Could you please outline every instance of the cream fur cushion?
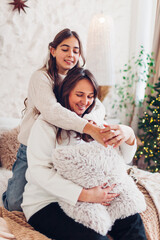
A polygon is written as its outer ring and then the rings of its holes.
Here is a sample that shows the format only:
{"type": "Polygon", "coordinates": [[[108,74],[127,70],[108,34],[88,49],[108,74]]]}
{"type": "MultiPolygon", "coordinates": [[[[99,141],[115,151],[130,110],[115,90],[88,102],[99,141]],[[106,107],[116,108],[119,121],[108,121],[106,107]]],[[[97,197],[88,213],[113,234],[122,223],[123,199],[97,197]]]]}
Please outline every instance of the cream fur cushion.
{"type": "Polygon", "coordinates": [[[81,186],[87,188],[91,188],[95,186],[99,186],[105,183],[109,186],[116,183],[114,191],[121,194],[113,200],[110,206],[105,206],[96,203],[78,202],[73,206],[61,200],[59,204],[66,214],[78,222],[81,223],[103,235],[106,235],[109,230],[110,230],[116,219],[122,219],[136,213],[144,211],[146,208],[145,200],[143,194],[140,192],[132,178],[127,173],[123,157],[120,151],[110,146],[106,148],[96,142],[92,142],[70,146],[64,146],[57,148],[53,151],[53,162],[54,166],[57,170],[57,172],[65,178],[72,181],[81,186]]]}
{"type": "Polygon", "coordinates": [[[18,142],[17,138],[19,131],[19,127],[16,127],[16,128],[9,130],[4,130],[4,131],[0,133],[0,163],[1,167],[11,170],[14,162],[15,162],[18,148],[19,148],[20,143],[18,142]]]}

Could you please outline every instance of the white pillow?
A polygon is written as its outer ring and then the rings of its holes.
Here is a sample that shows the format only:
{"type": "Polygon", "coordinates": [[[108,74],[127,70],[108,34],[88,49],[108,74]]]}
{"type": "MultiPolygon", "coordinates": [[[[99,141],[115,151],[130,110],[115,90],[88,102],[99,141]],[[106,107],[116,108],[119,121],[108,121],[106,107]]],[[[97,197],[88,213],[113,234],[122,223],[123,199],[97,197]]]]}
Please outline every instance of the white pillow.
{"type": "Polygon", "coordinates": [[[20,123],[20,119],[16,118],[1,117],[0,118],[0,132],[2,131],[11,129],[17,127],[20,123]]]}

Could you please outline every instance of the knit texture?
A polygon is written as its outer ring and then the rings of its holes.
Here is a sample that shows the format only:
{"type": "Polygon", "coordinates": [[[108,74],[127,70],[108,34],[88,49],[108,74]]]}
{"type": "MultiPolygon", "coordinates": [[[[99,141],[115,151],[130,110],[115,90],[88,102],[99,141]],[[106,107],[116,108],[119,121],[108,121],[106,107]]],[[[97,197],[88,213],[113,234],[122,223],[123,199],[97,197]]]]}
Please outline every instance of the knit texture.
{"type": "Polygon", "coordinates": [[[16,211],[10,212],[8,211],[4,208],[0,207],[0,217],[3,217],[7,224],[10,231],[15,237],[16,240],[48,240],[50,239],[37,231],[34,230],[26,221],[24,214],[21,212],[16,211]]]}
{"type": "Polygon", "coordinates": [[[140,192],[132,178],[127,173],[123,157],[119,151],[111,146],[105,147],[95,141],[90,143],[85,143],[72,146],[63,146],[54,150],[53,155],[53,163],[59,174],[68,179],[85,188],[90,188],[107,183],[108,186],[115,183],[117,184],[113,191],[121,195],[113,200],[110,206],[104,206],[100,204],[94,203],[77,202],[75,206],[73,206],[63,201],[59,201],[59,204],[66,214],[71,217],[76,221],[83,224],[88,227],[105,236],[109,230],[110,230],[116,219],[121,219],[137,213],[143,212],[146,208],[145,200],[143,194],[140,192]]]}
{"type": "MultiPolygon", "coordinates": [[[[27,108],[23,119],[21,123],[20,132],[18,136],[19,142],[25,145],[27,145],[28,138],[32,127],[35,121],[38,117],[40,112],[46,121],[49,123],[66,130],[73,130],[82,133],[84,128],[88,121],[83,118],[81,118],[74,112],[62,107],[60,103],[58,103],[56,98],[53,92],[53,81],[46,72],[42,70],[38,70],[33,73],[30,80],[28,89],[28,93],[27,108]]],[[[85,117],[90,120],[96,121],[99,120],[96,124],[103,122],[105,115],[105,109],[102,103],[96,98],[96,103],[91,113],[87,114],[85,117]]]]}
{"type": "Polygon", "coordinates": [[[147,206],[146,211],[141,213],[141,215],[144,225],[146,233],[147,239],[148,240],[159,240],[160,238],[160,221],[159,221],[157,209],[149,193],[143,186],[138,183],[137,185],[141,192],[144,194],[147,206]]]}

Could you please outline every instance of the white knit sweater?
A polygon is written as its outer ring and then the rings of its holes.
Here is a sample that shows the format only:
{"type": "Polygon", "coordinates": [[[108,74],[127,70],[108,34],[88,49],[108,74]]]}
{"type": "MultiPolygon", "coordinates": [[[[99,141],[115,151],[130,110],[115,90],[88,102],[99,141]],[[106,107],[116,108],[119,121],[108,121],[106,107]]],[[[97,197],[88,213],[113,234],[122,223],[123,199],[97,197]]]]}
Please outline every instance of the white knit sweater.
{"type": "MultiPolygon", "coordinates": [[[[46,121],[56,126],[66,130],[73,130],[82,133],[84,127],[87,123],[87,120],[92,120],[99,124],[104,119],[105,113],[105,109],[102,103],[97,99],[96,104],[94,108],[91,113],[85,115],[84,118],[80,118],[77,114],[61,106],[57,101],[55,96],[53,92],[53,82],[49,76],[45,71],[40,70],[33,73],[30,80],[28,91],[28,95],[27,108],[23,119],[21,124],[20,131],[18,138],[19,142],[27,146],[27,142],[30,131],[33,124],[37,118],[39,114],[34,110],[37,109],[41,113],[46,121]]],[[[62,78],[62,75],[59,76],[62,78]]]]}

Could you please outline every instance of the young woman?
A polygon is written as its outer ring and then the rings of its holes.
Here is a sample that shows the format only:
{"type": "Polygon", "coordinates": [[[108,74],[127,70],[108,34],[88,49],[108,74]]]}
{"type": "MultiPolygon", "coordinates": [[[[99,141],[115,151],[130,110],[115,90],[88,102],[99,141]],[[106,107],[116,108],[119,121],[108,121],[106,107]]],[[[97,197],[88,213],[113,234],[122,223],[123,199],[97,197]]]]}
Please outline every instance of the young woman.
{"type": "MultiPolygon", "coordinates": [[[[65,179],[57,173],[53,165],[52,156],[53,150],[62,146],[80,144],[83,140],[88,141],[93,140],[87,135],[78,133],[74,131],[68,131],[54,126],[45,121],[44,117],[40,115],[33,126],[29,137],[27,150],[28,162],[28,168],[26,174],[27,182],[23,196],[22,208],[28,222],[37,230],[49,237],[58,240],[108,240],[107,236],[103,236],[68,217],[63,211],[57,203],[60,199],[74,206],[78,200],[79,201],[94,203],[99,203],[105,205],[114,201],[114,198],[118,196],[118,193],[110,192],[114,189],[114,185],[109,187],[99,186],[88,189],[84,189],[71,181],[65,179]]],[[[72,111],[80,117],[82,117],[93,109],[97,93],[97,85],[93,76],[89,71],[81,68],[77,68],[72,72],[68,73],[60,88],[59,93],[55,87],[57,97],[61,104],[72,111]]],[[[112,231],[109,233],[117,240],[127,239],[134,240],[132,239],[146,240],[144,228],[142,221],[138,213],[123,220],[117,220],[114,225],[112,231]]],[[[124,144],[122,152],[129,163],[132,158],[136,149],[135,142],[135,138],[133,130],[127,126],[122,127],[117,125],[112,127],[115,131],[106,130],[108,138],[108,142],[115,144],[120,140],[124,144]],[[119,140],[115,140],[117,136],[119,140]],[[116,132],[116,137],[114,132],[116,132]]]]}
{"type": "Polygon", "coordinates": [[[49,58],[43,68],[33,73],[29,84],[27,101],[26,102],[26,109],[24,117],[22,121],[18,138],[19,142],[21,143],[17,154],[17,159],[13,167],[13,177],[8,182],[7,191],[3,195],[3,201],[5,208],[11,211],[16,210],[21,211],[22,196],[26,182],[25,175],[27,164],[27,160],[26,153],[28,137],[33,124],[40,113],[41,113],[45,120],[49,123],[61,128],[68,130],[73,130],[80,133],[87,133],[100,143],[104,144],[103,136],[100,132],[100,128],[88,122],[87,120],[91,120],[97,123],[103,119],[104,119],[105,111],[101,102],[96,98],[96,103],[92,113],[88,114],[81,118],[73,112],[61,106],[61,104],[57,102],[56,98],[53,92],[53,87],[58,85],[71,69],[79,67],[79,58],[81,57],[84,65],[85,61],[83,54],[82,45],[77,33],[68,29],[64,29],[56,35],[53,41],[49,45],[49,58]]]}

